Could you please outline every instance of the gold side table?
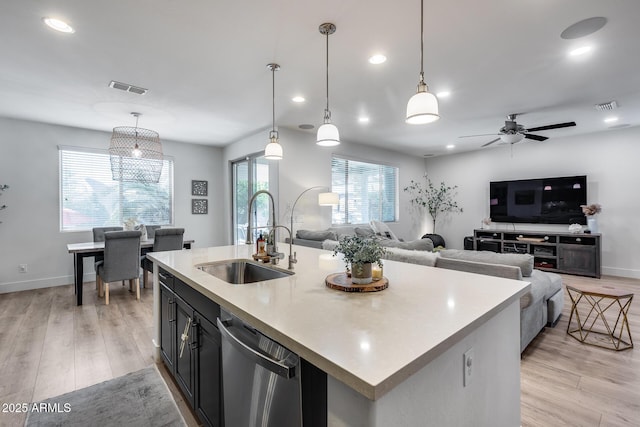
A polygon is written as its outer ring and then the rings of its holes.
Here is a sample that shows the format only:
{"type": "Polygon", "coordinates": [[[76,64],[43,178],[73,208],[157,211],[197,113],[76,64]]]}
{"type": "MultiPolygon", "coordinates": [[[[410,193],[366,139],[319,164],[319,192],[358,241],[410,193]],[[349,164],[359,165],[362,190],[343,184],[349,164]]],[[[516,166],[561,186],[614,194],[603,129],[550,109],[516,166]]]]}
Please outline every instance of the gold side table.
{"type": "Polygon", "coordinates": [[[567,333],[582,343],[620,351],[634,347],[628,323],[627,314],[634,294],[627,291],[621,290],[610,286],[566,285],[567,290],[572,303],[571,311],[567,329],[567,333]]]}

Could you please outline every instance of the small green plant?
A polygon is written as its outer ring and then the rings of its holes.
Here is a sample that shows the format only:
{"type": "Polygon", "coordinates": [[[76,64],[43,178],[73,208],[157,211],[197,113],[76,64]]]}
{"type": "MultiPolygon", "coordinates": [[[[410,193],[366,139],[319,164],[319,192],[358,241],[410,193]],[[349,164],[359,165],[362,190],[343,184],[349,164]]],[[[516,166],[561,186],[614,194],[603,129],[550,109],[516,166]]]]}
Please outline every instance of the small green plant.
{"type": "Polygon", "coordinates": [[[369,263],[376,263],[382,268],[381,258],[386,252],[386,250],[377,238],[365,238],[356,235],[352,236],[344,236],[339,240],[339,244],[334,249],[333,254],[335,257],[338,253],[342,253],[345,264],[347,268],[354,265],[369,263]]]}
{"type": "Polygon", "coordinates": [[[440,214],[449,213],[462,213],[463,209],[459,206],[455,200],[457,193],[457,186],[447,186],[443,181],[437,188],[426,174],[424,176],[425,184],[411,180],[410,185],[404,188],[404,191],[412,195],[411,203],[415,206],[426,209],[432,218],[433,222],[433,233],[436,234],[436,221],[440,214]]]}

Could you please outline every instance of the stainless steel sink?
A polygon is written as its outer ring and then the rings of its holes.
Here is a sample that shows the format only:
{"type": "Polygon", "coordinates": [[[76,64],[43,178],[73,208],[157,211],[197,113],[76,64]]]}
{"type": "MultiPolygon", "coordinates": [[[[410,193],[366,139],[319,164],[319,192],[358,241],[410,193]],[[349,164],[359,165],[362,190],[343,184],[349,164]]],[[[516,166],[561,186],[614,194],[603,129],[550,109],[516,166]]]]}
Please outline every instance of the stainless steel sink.
{"type": "Polygon", "coordinates": [[[255,261],[247,259],[232,259],[230,260],[218,261],[196,265],[197,268],[231,284],[246,284],[286,277],[294,274],[294,272],[270,266],[269,267],[255,261]]]}

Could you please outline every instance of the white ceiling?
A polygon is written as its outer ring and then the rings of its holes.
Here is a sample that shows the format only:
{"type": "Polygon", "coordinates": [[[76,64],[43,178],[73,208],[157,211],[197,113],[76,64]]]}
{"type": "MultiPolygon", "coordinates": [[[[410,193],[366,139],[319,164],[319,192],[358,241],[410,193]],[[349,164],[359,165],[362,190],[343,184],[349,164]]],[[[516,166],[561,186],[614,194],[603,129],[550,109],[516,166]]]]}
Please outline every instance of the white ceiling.
{"type": "MultiPolygon", "coordinates": [[[[271,123],[271,74],[265,65],[275,61],[283,67],[276,75],[276,122],[279,127],[297,128],[301,124],[321,125],[325,100],[325,38],[317,31],[321,22],[335,22],[338,31],[330,37],[330,107],[344,143],[361,142],[417,155],[446,153],[445,144],[456,144],[456,151],[475,150],[493,137],[457,138],[462,135],[496,133],[509,113],[525,113],[517,121],[528,128],[575,120],[577,127],[536,132],[551,139],[528,144],[553,144],[559,137],[602,131],[613,125],[602,123],[607,114],[595,110],[594,104],[615,100],[619,103],[617,126],[640,125],[640,2],[636,0],[487,0],[425,1],[425,77],[432,93],[448,90],[452,96],[440,100],[441,121],[419,126],[404,124],[405,104],[415,91],[419,70],[420,25],[418,0],[268,0],[121,0],[99,1],[75,0],[1,0],[0,5],[0,116],[108,131],[115,126],[133,126],[132,110],[143,113],[139,126],[156,130],[163,139],[222,146],[264,129],[266,144],[271,123]],[[609,22],[593,35],[564,41],[559,34],[571,24],[595,16],[605,17],[609,22]],[[75,34],[56,33],[43,25],[41,18],[47,16],[65,19],[76,29],[75,34]],[[141,96],[108,88],[111,79],[150,89],[148,94],[141,96]],[[590,54],[576,58],[567,57],[568,50],[586,44],[594,46],[590,54]],[[376,67],[366,61],[371,54],[381,52],[389,59],[376,67]],[[298,93],[308,100],[297,105],[289,99],[298,93]],[[361,113],[371,118],[367,125],[357,122],[361,113]]],[[[282,139],[284,150],[292,142],[282,139]]]]}

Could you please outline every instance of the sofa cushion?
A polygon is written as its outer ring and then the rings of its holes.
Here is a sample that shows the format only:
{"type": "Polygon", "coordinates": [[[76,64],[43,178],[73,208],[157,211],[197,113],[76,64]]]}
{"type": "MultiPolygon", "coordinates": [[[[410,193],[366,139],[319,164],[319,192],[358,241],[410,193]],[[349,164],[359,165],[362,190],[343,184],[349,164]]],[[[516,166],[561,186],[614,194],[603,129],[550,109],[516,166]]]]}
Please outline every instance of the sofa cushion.
{"type": "Polygon", "coordinates": [[[502,254],[489,251],[455,250],[457,249],[446,249],[440,251],[442,257],[447,258],[473,261],[493,264],[508,265],[519,267],[524,277],[530,277],[533,270],[533,256],[528,254],[502,254]]]}
{"type": "MultiPolygon", "coordinates": [[[[443,255],[436,259],[436,267],[478,274],[480,274],[516,280],[522,280],[521,270],[517,267],[513,266],[473,261],[451,258],[445,258],[443,255]]],[[[443,250],[437,253],[442,254],[443,250]]]]}
{"type": "Polygon", "coordinates": [[[296,231],[296,238],[301,239],[320,241],[328,240],[336,240],[336,236],[334,232],[326,230],[324,231],[300,230],[296,231]]]}
{"type": "Polygon", "coordinates": [[[335,235],[334,240],[340,240],[342,237],[347,236],[354,236],[355,234],[355,228],[357,227],[351,226],[343,226],[339,227],[332,227],[328,228],[328,231],[332,231],[335,235]]]}
{"type": "Polygon", "coordinates": [[[377,235],[391,239],[395,240],[399,240],[397,237],[385,223],[373,219],[370,223],[371,227],[377,235]]]}
{"type": "Polygon", "coordinates": [[[389,260],[424,265],[434,267],[439,256],[438,253],[412,250],[398,248],[392,247],[394,248],[388,248],[384,257],[382,258],[389,260]]]}
{"type": "Polygon", "coordinates": [[[355,227],[354,231],[357,236],[365,238],[370,238],[374,236],[375,232],[370,227],[364,226],[362,227],[355,227]]]}
{"type": "Polygon", "coordinates": [[[397,240],[381,238],[380,239],[382,246],[390,248],[397,248],[406,250],[417,251],[422,251],[433,252],[434,247],[432,241],[428,239],[420,239],[412,241],[407,242],[397,241],[397,240]]]}

